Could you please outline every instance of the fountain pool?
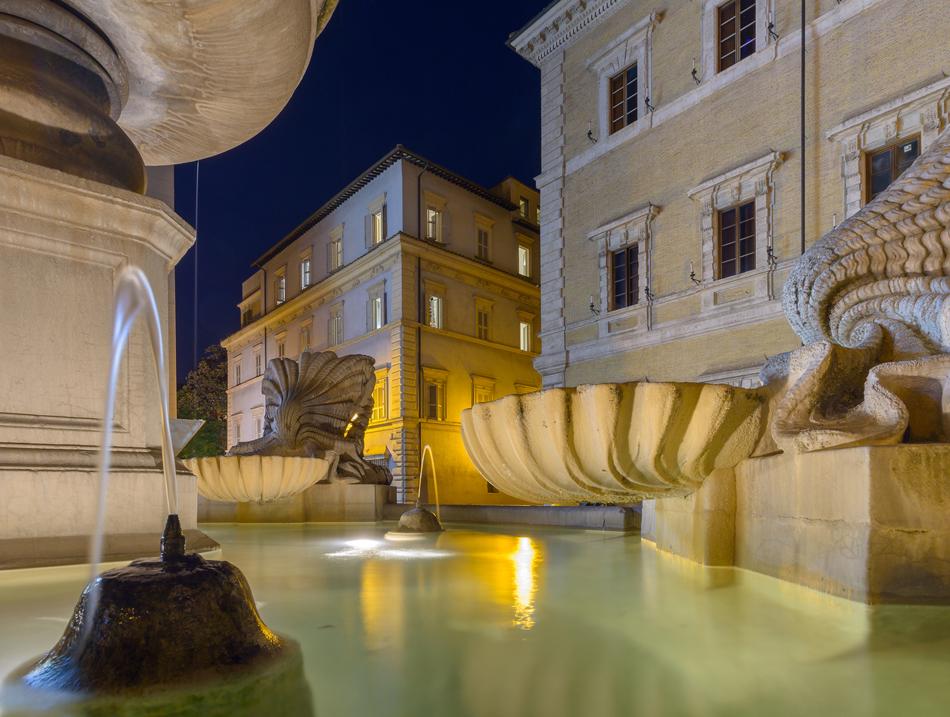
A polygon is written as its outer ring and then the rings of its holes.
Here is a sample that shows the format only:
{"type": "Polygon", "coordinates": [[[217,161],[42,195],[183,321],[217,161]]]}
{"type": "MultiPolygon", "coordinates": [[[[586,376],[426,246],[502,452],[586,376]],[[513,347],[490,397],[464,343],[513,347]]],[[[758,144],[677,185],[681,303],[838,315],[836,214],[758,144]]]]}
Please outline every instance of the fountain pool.
{"type": "MultiPolygon", "coordinates": [[[[637,537],[611,533],[514,527],[459,527],[424,540],[397,542],[383,539],[392,524],[364,525],[221,525],[204,527],[222,546],[223,557],[241,568],[251,584],[263,618],[270,627],[300,642],[315,715],[464,715],[501,717],[583,715],[794,715],[945,714],[950,692],[950,608],[891,606],[873,609],[764,576],[726,568],[705,568],[655,551],[637,537]]],[[[55,644],[88,576],[86,567],[0,572],[0,673],[5,675],[55,644]]]]}

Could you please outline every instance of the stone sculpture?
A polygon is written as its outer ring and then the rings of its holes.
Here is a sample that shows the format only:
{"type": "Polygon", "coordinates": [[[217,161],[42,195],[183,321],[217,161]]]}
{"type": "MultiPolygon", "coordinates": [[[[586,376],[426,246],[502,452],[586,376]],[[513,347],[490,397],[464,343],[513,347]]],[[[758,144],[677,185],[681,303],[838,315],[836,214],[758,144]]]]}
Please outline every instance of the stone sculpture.
{"type": "Polygon", "coordinates": [[[645,497],[686,495],[695,491],[714,470],[731,468],[751,454],[765,426],[765,395],[758,391],[712,383],[635,383],[587,385],[574,388],[558,388],[481,403],[462,413],[462,429],[464,445],[480,473],[502,492],[533,503],[593,501],[601,503],[630,503],[645,497]]]}
{"type": "Polygon", "coordinates": [[[950,170],[950,133],[949,129],[889,188],[807,250],[786,282],[783,300],[787,319],[805,344],[801,349],[772,358],[763,370],[763,379],[773,393],[771,432],[778,447],[799,452],[861,444],[894,444],[905,440],[946,442],[950,436],[950,354],[950,170]]]}
{"type": "Polygon", "coordinates": [[[262,382],[265,405],[263,435],[260,439],[236,444],[227,455],[234,456],[255,455],[338,459],[336,470],[330,473],[330,480],[349,483],[389,484],[392,480],[389,471],[366,461],[363,456],[364,434],[373,410],[373,390],[375,383],[374,359],[363,355],[338,356],[332,351],[321,352],[304,352],[298,362],[288,358],[273,359],[269,363],[262,382]]]}

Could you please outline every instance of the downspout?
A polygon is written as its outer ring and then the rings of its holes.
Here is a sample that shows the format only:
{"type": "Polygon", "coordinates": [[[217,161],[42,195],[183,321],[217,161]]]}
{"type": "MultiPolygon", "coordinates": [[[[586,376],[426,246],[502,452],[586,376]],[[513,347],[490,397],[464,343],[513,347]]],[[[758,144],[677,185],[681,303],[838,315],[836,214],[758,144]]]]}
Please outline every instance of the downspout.
{"type": "Polygon", "coordinates": [[[800,90],[800,144],[801,162],[800,181],[801,201],[800,216],[801,226],[800,243],[801,254],[805,254],[806,244],[806,230],[805,226],[806,218],[805,190],[806,178],[805,151],[806,91],[806,0],[801,0],[801,45],[800,90]]]}
{"type": "MultiPolygon", "coordinates": [[[[421,255],[418,255],[417,260],[417,353],[416,361],[417,377],[417,429],[418,449],[420,453],[420,470],[419,477],[420,483],[417,489],[418,496],[422,495],[422,470],[421,453],[423,445],[422,425],[424,392],[422,365],[421,361],[422,349],[422,328],[425,318],[425,308],[423,284],[421,274],[421,255]]],[[[418,239],[423,240],[423,233],[421,221],[422,213],[422,205],[421,182],[422,176],[428,169],[428,162],[426,162],[417,175],[417,223],[416,227],[418,239]]],[[[406,497],[408,499],[408,485],[404,485],[406,497]]],[[[405,482],[408,483],[408,475],[405,482]]]]}

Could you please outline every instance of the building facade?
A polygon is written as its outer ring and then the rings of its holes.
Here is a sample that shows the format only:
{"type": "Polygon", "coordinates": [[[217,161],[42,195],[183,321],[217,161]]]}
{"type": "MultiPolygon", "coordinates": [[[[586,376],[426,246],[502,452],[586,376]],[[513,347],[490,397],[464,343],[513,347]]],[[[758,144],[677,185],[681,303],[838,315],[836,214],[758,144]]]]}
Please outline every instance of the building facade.
{"type": "Polygon", "coordinates": [[[807,3],[804,163],[800,143],[801,3],[790,0],[671,0],[662,9],[648,0],[560,0],[511,37],[509,45],[540,69],[542,168],[536,180],[541,196],[541,357],[535,362],[545,386],[642,379],[713,381],[755,386],[764,358],[800,345],[781,312],[783,280],[803,249],[893,181],[938,134],[947,121],[950,79],[946,78],[942,47],[950,17],[940,0],[905,3],[880,0],[819,0],[807,3]],[[804,164],[805,223],[800,218],[804,164]]]}
{"type": "Polygon", "coordinates": [[[305,350],[332,350],[339,354],[367,354],[376,360],[375,408],[366,434],[365,454],[390,465],[400,501],[416,499],[421,446],[431,445],[436,464],[440,500],[451,503],[502,503],[515,501],[491,488],[470,463],[461,441],[460,414],[473,403],[537,389],[541,383],[532,361],[539,355],[538,324],[539,319],[538,192],[511,178],[488,190],[401,147],[397,147],[345,188],[255,262],[256,272],[242,285],[241,329],[221,342],[229,357],[228,444],[260,437],[263,426],[262,376],[269,359],[282,356],[296,358],[305,350]]]}

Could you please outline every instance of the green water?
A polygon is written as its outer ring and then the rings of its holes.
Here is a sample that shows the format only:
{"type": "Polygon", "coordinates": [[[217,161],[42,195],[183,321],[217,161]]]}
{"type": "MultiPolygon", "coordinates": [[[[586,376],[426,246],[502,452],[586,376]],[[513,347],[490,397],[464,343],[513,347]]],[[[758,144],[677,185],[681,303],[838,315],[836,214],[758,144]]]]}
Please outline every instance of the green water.
{"type": "MultiPolygon", "coordinates": [[[[660,553],[634,536],[550,529],[457,527],[433,540],[405,542],[384,541],[385,526],[291,526],[214,526],[206,531],[223,545],[223,557],[244,570],[268,626],[299,641],[315,716],[426,715],[513,717],[700,715],[947,715],[950,708],[950,609],[929,607],[868,608],[765,577],[726,569],[705,569],[660,553]]],[[[83,568],[59,568],[0,574],[0,671],[5,675],[55,644],[86,578],[83,568]]],[[[278,700],[269,714],[285,717],[278,700]]]]}

